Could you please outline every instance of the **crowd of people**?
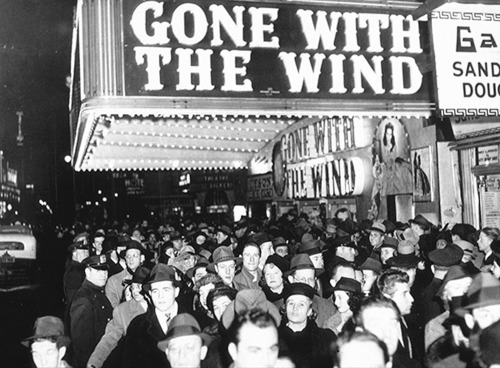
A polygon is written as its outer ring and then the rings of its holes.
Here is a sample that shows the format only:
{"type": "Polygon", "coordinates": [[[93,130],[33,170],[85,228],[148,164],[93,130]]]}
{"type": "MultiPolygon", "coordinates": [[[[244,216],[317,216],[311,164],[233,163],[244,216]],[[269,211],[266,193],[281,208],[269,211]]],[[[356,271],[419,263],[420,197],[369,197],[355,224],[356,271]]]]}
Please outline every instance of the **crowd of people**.
{"type": "Polygon", "coordinates": [[[180,219],[152,227],[145,221],[135,226],[125,225],[86,229],[72,236],[63,282],[66,307],[64,315],[39,317],[35,322],[33,334],[21,342],[30,348],[36,367],[113,368],[171,367],[248,368],[268,367],[325,368],[500,367],[500,229],[492,227],[477,229],[468,224],[448,224],[441,229],[420,214],[406,223],[383,220],[354,222],[348,209],[340,209],[333,218],[314,217],[291,210],[275,221],[262,221],[244,217],[235,223],[212,224],[202,220],[180,219]]]}

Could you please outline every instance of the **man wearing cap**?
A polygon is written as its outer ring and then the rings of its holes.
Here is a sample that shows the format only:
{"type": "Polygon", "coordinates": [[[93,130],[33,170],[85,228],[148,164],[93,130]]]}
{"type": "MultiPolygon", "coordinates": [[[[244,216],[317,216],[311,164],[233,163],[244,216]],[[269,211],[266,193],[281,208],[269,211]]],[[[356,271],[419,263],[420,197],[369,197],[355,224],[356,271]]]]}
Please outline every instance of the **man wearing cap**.
{"type": "Polygon", "coordinates": [[[387,261],[391,258],[395,256],[397,252],[398,243],[397,239],[393,238],[394,237],[385,236],[382,245],[381,244],[379,248],[380,250],[380,261],[384,266],[387,265],[387,261]]]}
{"type": "Polygon", "coordinates": [[[251,242],[247,242],[244,246],[242,250],[242,268],[240,272],[234,276],[233,282],[235,289],[239,291],[245,289],[261,289],[259,283],[261,279],[262,275],[262,271],[259,267],[260,253],[260,247],[256,244],[251,242]]]}
{"type": "Polygon", "coordinates": [[[37,368],[72,368],[63,359],[70,344],[70,338],[64,335],[64,324],[59,318],[52,316],[39,317],[35,322],[33,335],[23,340],[22,344],[31,349],[32,358],[34,363],[37,368]]]}
{"type": "Polygon", "coordinates": [[[198,323],[190,314],[184,313],[174,317],[169,325],[165,339],[158,342],[157,346],[160,351],[164,352],[172,368],[200,368],[202,359],[203,361],[207,354],[207,347],[210,343],[210,339],[208,335],[202,332],[198,323]]]}
{"type": "Polygon", "coordinates": [[[232,244],[231,237],[232,231],[229,226],[225,225],[223,225],[218,228],[216,235],[217,247],[223,246],[227,246],[232,248],[232,244]]]}
{"type": "Polygon", "coordinates": [[[108,277],[108,267],[105,255],[87,257],[82,263],[86,266],[85,273],[86,277],[74,298],[70,311],[72,344],[75,368],[85,367],[89,358],[105,331],[106,324],[112,319],[112,307],[108,299],[105,294],[104,287],[108,277]]]}
{"type": "MultiPolygon", "coordinates": [[[[135,317],[146,312],[148,307],[148,304],[142,293],[142,283],[149,274],[150,270],[145,267],[139,267],[134,274],[132,278],[123,281],[130,286],[132,299],[119,304],[113,311],[113,317],[106,327],[105,334],[103,335],[88,361],[87,368],[101,368],[112,352],[111,356],[118,361],[121,356],[120,348],[114,351],[117,347],[120,340],[125,334],[130,323],[135,317]]],[[[115,366],[120,366],[120,362],[116,362],[115,366]]]]}
{"type": "MultiPolygon", "coordinates": [[[[291,284],[296,283],[304,283],[314,288],[316,284],[317,277],[324,272],[324,270],[315,268],[309,257],[305,254],[299,254],[292,258],[290,270],[286,275],[291,284]]],[[[341,322],[341,318],[336,308],[332,302],[317,295],[314,295],[313,300],[313,308],[317,313],[316,322],[319,327],[324,328],[329,328],[333,331],[341,322]]]]}
{"type": "Polygon", "coordinates": [[[243,260],[234,256],[233,252],[230,247],[224,246],[216,248],[213,254],[213,262],[206,267],[208,272],[216,273],[222,278],[224,283],[229,286],[234,287],[233,280],[235,276],[236,265],[243,260]]]}
{"type": "Polygon", "coordinates": [[[285,239],[283,237],[279,236],[280,237],[277,237],[272,240],[274,252],[279,256],[288,260],[289,262],[289,246],[285,239]]]}
{"type": "Polygon", "coordinates": [[[90,254],[88,245],[81,241],[72,243],[68,248],[70,255],[67,261],[63,279],[63,287],[65,299],[65,321],[68,326],[69,324],[69,313],[72,302],[76,293],[81,286],[83,281],[85,278],[85,267],[82,263],[90,254]]]}
{"type": "Polygon", "coordinates": [[[109,278],[105,288],[106,294],[113,308],[115,308],[121,301],[123,294],[124,286],[123,282],[126,280],[131,279],[136,269],[141,266],[145,259],[144,253],[144,249],[140,243],[134,240],[129,240],[126,244],[126,248],[123,256],[125,259],[126,267],[123,271],[109,278]]]}
{"type": "MultiPolygon", "coordinates": [[[[323,253],[321,247],[320,240],[314,239],[311,234],[307,233],[302,238],[298,251],[300,253],[307,254],[316,269],[324,269],[324,262],[323,253]]],[[[327,273],[323,273],[317,278],[315,288],[320,296],[325,296],[325,291],[328,287],[329,280],[327,273]]]]}
{"type": "Polygon", "coordinates": [[[432,250],[429,254],[429,259],[432,264],[431,267],[434,277],[430,284],[424,289],[421,295],[423,305],[424,319],[424,326],[432,319],[444,312],[444,306],[437,293],[441,286],[445,277],[451,266],[460,264],[463,256],[463,250],[457,245],[453,243],[449,243],[444,248],[432,250]]]}
{"type": "Polygon", "coordinates": [[[374,258],[369,257],[361,264],[360,268],[362,271],[363,275],[362,290],[365,296],[370,296],[372,293],[372,288],[378,277],[382,271],[383,267],[381,262],[374,258]]]}
{"type": "Polygon", "coordinates": [[[372,247],[372,252],[371,256],[374,257],[375,255],[379,253],[381,245],[383,244],[386,230],[386,228],[382,221],[375,221],[372,225],[372,227],[368,230],[369,232],[369,240],[370,244],[372,247]]]}
{"type": "Polygon", "coordinates": [[[158,350],[157,343],[167,338],[166,334],[172,318],[181,313],[190,312],[183,304],[177,303],[176,299],[180,293],[181,280],[180,276],[173,267],[160,263],[153,267],[150,273],[143,282],[143,289],[148,295],[152,303],[145,314],[139,315],[132,320],[128,328],[124,340],[123,367],[128,368],[139,368],[143,367],[154,368],[159,368],[168,367],[168,362],[165,355],[158,350]]]}

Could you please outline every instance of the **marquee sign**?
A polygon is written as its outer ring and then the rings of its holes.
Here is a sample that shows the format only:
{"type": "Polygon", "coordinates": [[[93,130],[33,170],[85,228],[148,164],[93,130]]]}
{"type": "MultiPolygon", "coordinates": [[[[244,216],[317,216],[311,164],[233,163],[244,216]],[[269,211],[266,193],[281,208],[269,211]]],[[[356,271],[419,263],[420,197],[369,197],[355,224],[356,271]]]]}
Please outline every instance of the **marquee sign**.
{"type": "Polygon", "coordinates": [[[175,96],[349,99],[356,98],[403,100],[414,99],[428,100],[427,84],[416,63],[416,57],[422,53],[422,26],[409,15],[401,13],[384,14],[372,10],[287,3],[175,1],[144,1],[132,0],[123,2],[123,25],[125,72],[125,96],[175,96]]]}
{"type": "Polygon", "coordinates": [[[444,116],[500,116],[499,99],[500,101],[500,6],[473,4],[446,3],[431,13],[432,39],[435,58],[435,68],[438,103],[440,114],[444,116]]]}

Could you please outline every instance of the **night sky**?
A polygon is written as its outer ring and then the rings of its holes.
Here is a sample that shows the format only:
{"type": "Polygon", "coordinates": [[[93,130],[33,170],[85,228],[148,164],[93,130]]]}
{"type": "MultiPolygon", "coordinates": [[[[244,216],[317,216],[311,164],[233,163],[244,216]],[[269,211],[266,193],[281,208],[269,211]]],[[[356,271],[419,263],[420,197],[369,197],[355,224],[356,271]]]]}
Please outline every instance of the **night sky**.
{"type": "Polygon", "coordinates": [[[17,111],[24,111],[22,128],[24,137],[24,146],[26,183],[34,183],[37,196],[53,204],[56,199],[66,197],[65,189],[71,178],[71,171],[64,161],[64,156],[70,153],[69,119],[68,104],[69,90],[66,85],[66,77],[70,72],[72,24],[76,0],[0,0],[0,149],[4,151],[4,156],[15,168],[20,169],[22,152],[16,141],[17,131],[17,111]]]}

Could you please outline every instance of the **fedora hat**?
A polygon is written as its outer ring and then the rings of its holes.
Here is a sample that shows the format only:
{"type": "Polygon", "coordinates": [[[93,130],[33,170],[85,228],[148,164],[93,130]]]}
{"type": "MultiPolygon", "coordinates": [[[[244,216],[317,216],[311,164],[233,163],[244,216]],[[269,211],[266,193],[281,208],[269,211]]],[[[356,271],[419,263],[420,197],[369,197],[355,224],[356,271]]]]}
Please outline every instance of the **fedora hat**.
{"type": "Polygon", "coordinates": [[[272,240],[273,246],[275,248],[279,246],[285,246],[289,247],[284,237],[280,236],[272,240]]]}
{"type": "Polygon", "coordinates": [[[303,236],[302,242],[299,245],[299,250],[298,248],[299,253],[301,253],[311,255],[322,253],[321,245],[319,240],[315,239],[312,238],[312,236],[308,237],[303,236]]]}
{"type": "Polygon", "coordinates": [[[268,234],[264,232],[260,232],[252,235],[248,238],[248,242],[254,243],[258,245],[259,247],[263,244],[265,243],[272,242],[272,241],[268,234]]]}
{"type": "Polygon", "coordinates": [[[298,254],[291,259],[290,270],[286,272],[285,276],[287,276],[293,273],[294,271],[302,269],[311,269],[315,271],[315,276],[319,276],[324,273],[324,269],[316,268],[314,266],[312,262],[307,254],[298,254]]]}
{"type": "Polygon", "coordinates": [[[236,317],[252,309],[257,308],[267,312],[272,316],[278,327],[281,322],[281,316],[279,310],[273,303],[266,299],[265,293],[261,290],[255,289],[245,289],[237,292],[235,299],[228,305],[221,318],[221,322],[226,329],[229,328],[236,317]]]}
{"type": "Polygon", "coordinates": [[[372,225],[369,230],[370,232],[372,231],[376,231],[382,233],[380,234],[385,234],[386,232],[386,227],[382,221],[375,221],[372,225]]]}
{"type": "Polygon", "coordinates": [[[338,290],[347,291],[349,292],[361,294],[362,290],[361,283],[353,279],[345,277],[341,277],[333,289],[334,291],[338,290]]]}
{"type": "Polygon", "coordinates": [[[235,257],[233,252],[230,247],[226,246],[221,246],[217,248],[213,251],[212,257],[213,261],[207,267],[207,271],[214,273],[216,273],[215,269],[215,265],[222,262],[234,260],[237,263],[241,263],[242,259],[238,257],[235,257]]]}
{"type": "Polygon", "coordinates": [[[391,267],[396,267],[415,268],[421,260],[415,253],[415,246],[410,241],[404,240],[398,243],[397,251],[397,255],[390,258],[385,262],[391,267]]]}
{"type": "Polygon", "coordinates": [[[38,318],[35,322],[33,330],[33,335],[25,339],[21,342],[24,346],[29,347],[32,341],[39,339],[50,338],[55,338],[58,343],[62,346],[69,346],[71,341],[69,337],[64,335],[64,325],[61,319],[57,317],[51,316],[44,316],[38,318]]]}
{"type": "Polygon", "coordinates": [[[148,276],[150,272],[150,269],[146,267],[142,266],[141,266],[136,269],[131,279],[124,279],[122,283],[127,284],[129,285],[133,283],[142,284],[148,276]]]}
{"type": "Polygon", "coordinates": [[[147,292],[151,290],[151,284],[158,282],[167,281],[171,281],[175,286],[179,287],[181,284],[181,277],[173,266],[166,265],[161,262],[153,267],[151,271],[148,276],[144,279],[143,286],[143,290],[147,292]]]}
{"type": "Polygon", "coordinates": [[[427,230],[428,230],[435,226],[422,215],[420,214],[417,214],[414,219],[411,219],[408,221],[410,224],[414,224],[412,223],[419,225],[422,229],[427,230]]]}
{"type": "Polygon", "coordinates": [[[389,236],[385,236],[383,242],[380,246],[380,248],[392,248],[396,250],[398,249],[398,245],[399,243],[397,239],[389,236]]]}
{"type": "Polygon", "coordinates": [[[374,258],[370,257],[367,257],[365,261],[360,265],[360,269],[363,270],[369,270],[373,271],[377,273],[381,273],[383,269],[382,263],[378,260],[374,258]]]}
{"type": "Polygon", "coordinates": [[[194,267],[191,268],[186,271],[186,276],[190,279],[192,279],[196,271],[197,270],[201,268],[206,268],[208,265],[209,264],[207,260],[203,258],[200,258],[194,267]]]}
{"type": "Polygon", "coordinates": [[[218,227],[217,232],[221,232],[229,236],[230,235],[232,234],[232,230],[229,226],[225,225],[221,225],[223,226],[218,227]]]}
{"type": "Polygon", "coordinates": [[[413,244],[413,245],[417,245],[419,241],[419,236],[415,230],[409,227],[403,230],[400,229],[395,231],[396,238],[400,241],[406,240],[413,244]]]}
{"type": "Polygon", "coordinates": [[[158,342],[157,345],[158,349],[164,352],[167,349],[169,341],[173,339],[178,337],[189,336],[198,336],[202,339],[202,344],[206,346],[210,344],[211,340],[210,336],[202,331],[198,323],[195,318],[191,315],[187,313],[182,313],[177,315],[170,321],[166,334],[166,338],[158,342]]]}
{"type": "Polygon", "coordinates": [[[125,250],[121,251],[119,255],[121,258],[125,258],[127,251],[131,249],[134,249],[139,250],[144,256],[145,250],[141,243],[135,240],[131,239],[122,243],[121,246],[125,246],[125,250]]]}
{"type": "Polygon", "coordinates": [[[444,248],[440,249],[436,249],[428,253],[428,258],[433,264],[437,266],[449,267],[460,264],[464,253],[461,247],[452,243],[448,243],[444,248]]]}
{"type": "Polygon", "coordinates": [[[467,302],[461,308],[457,309],[456,313],[462,316],[474,309],[487,306],[500,304],[500,281],[491,274],[489,273],[482,272],[473,276],[472,282],[467,292],[467,302]]]}
{"type": "Polygon", "coordinates": [[[176,262],[182,261],[192,256],[194,256],[197,260],[199,257],[196,253],[194,248],[193,247],[189,245],[185,245],[180,249],[178,254],[176,257],[172,258],[169,260],[169,264],[173,264],[172,265],[176,262]]]}

